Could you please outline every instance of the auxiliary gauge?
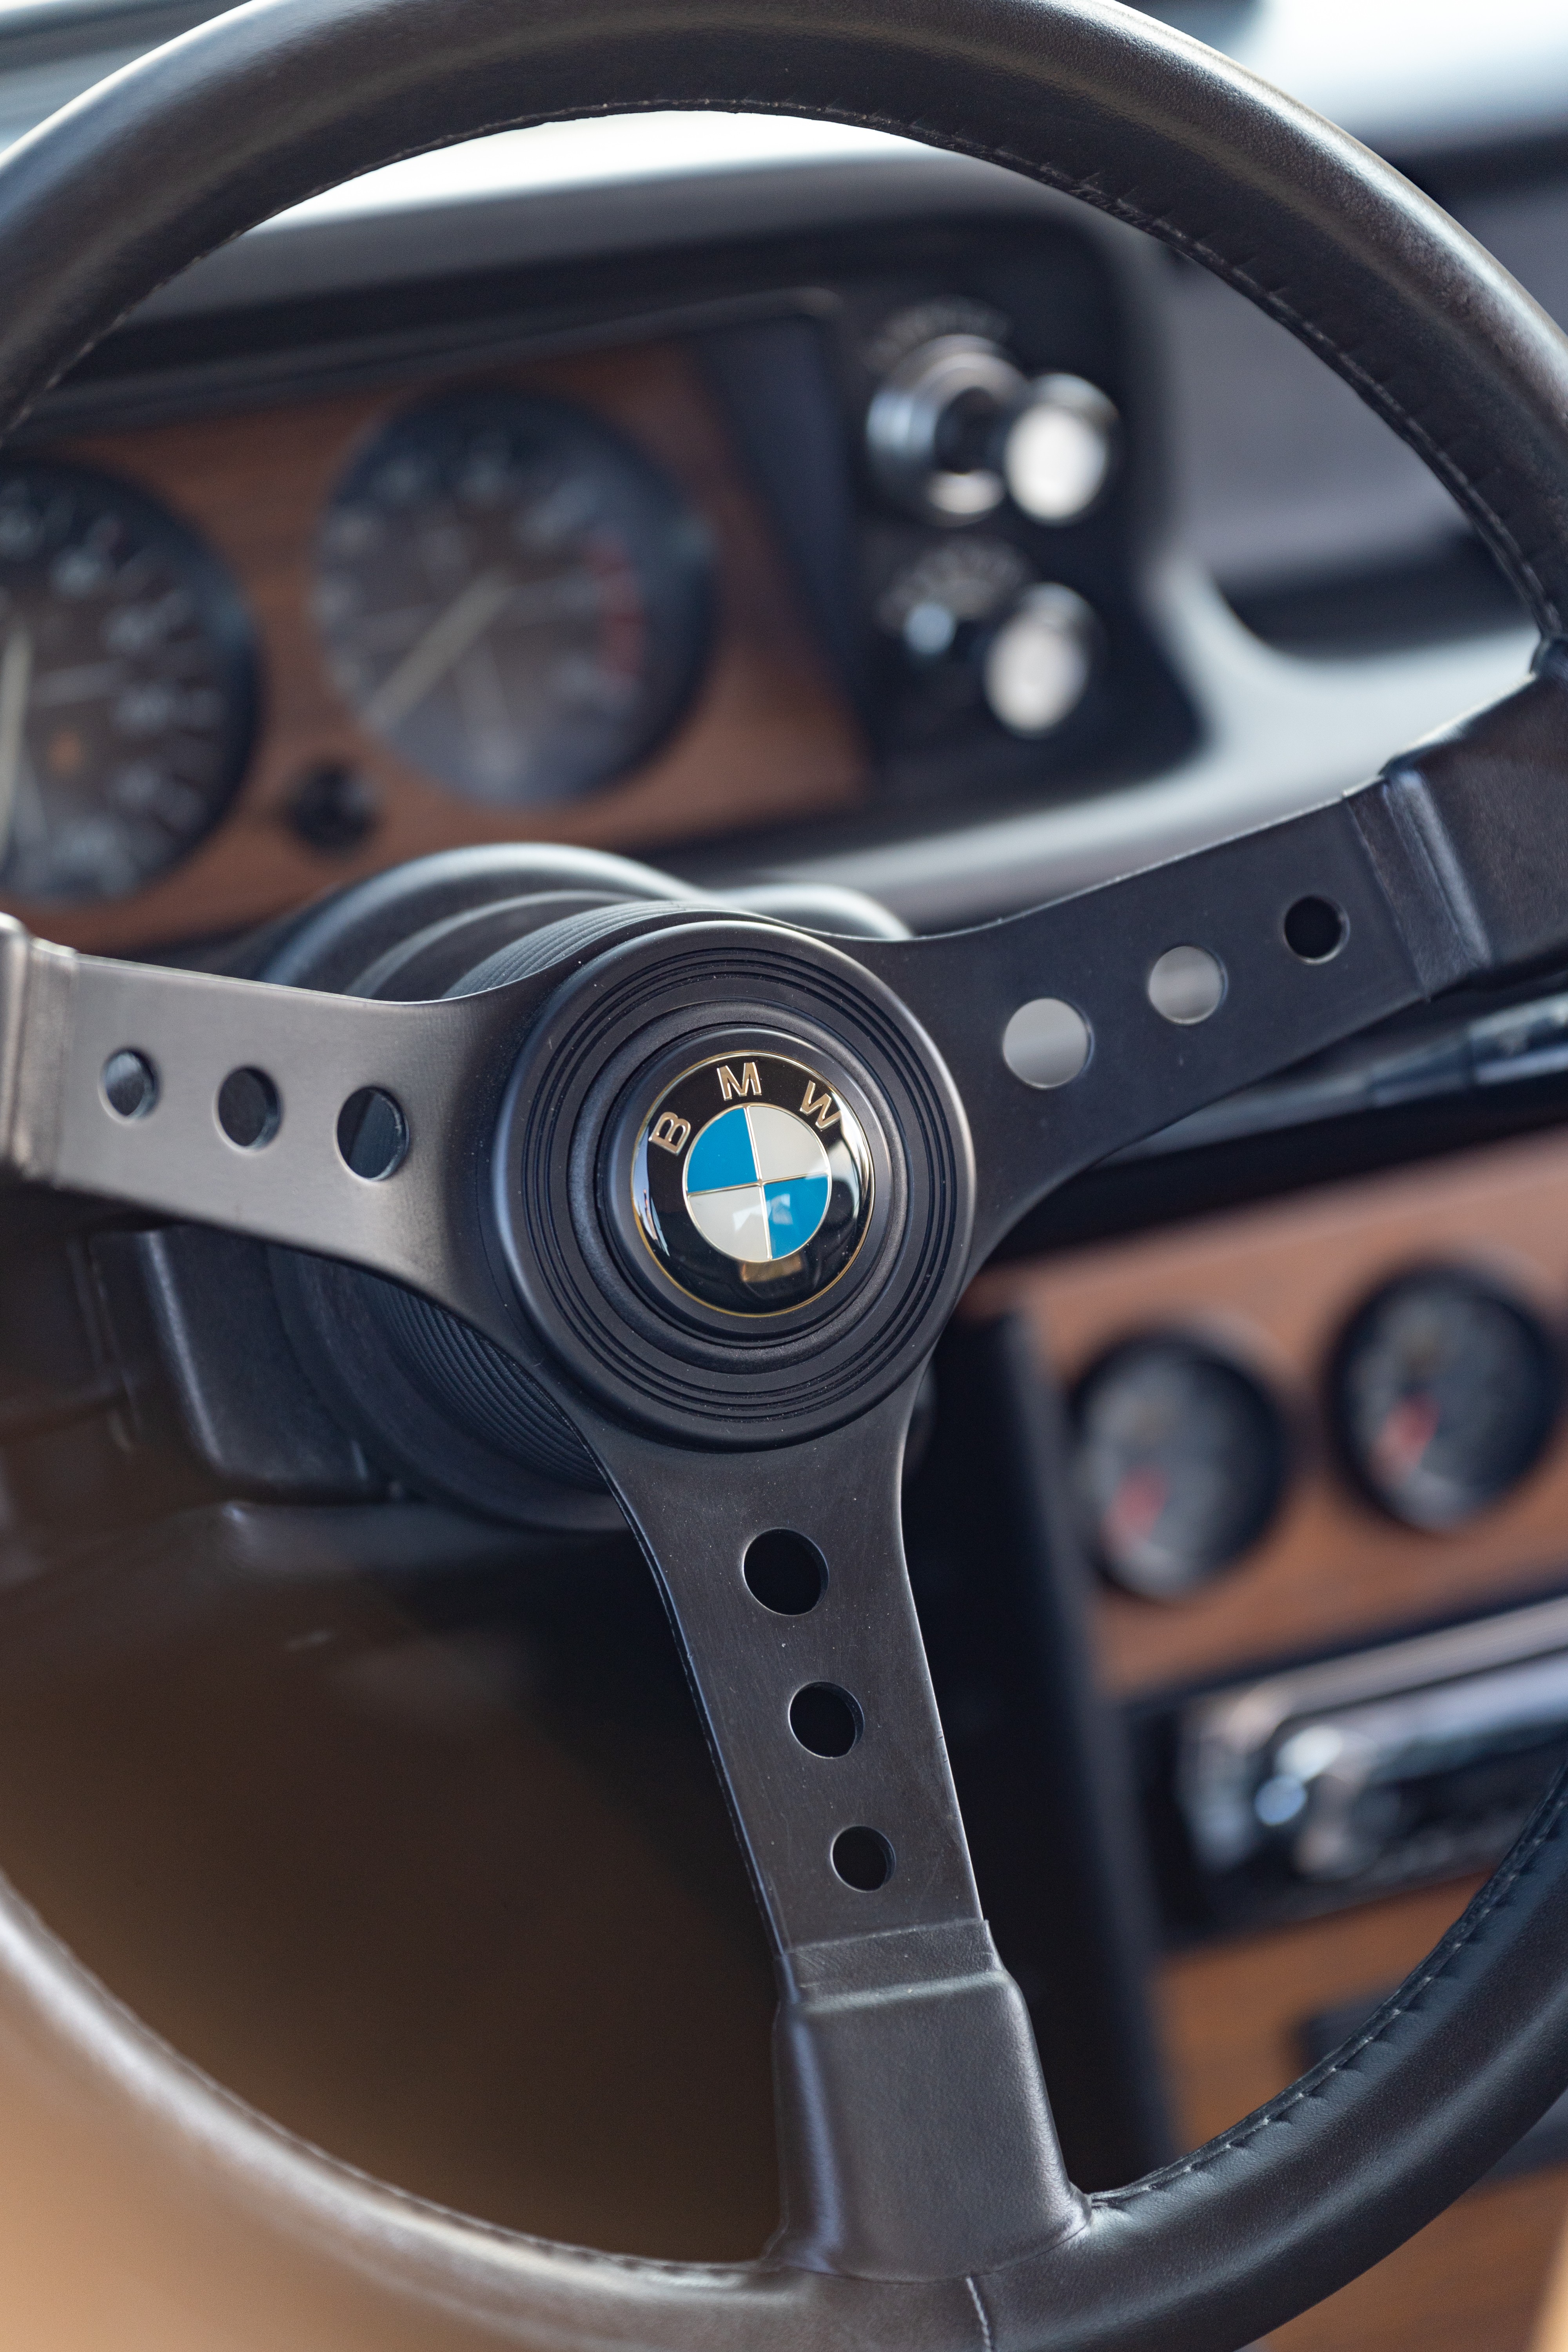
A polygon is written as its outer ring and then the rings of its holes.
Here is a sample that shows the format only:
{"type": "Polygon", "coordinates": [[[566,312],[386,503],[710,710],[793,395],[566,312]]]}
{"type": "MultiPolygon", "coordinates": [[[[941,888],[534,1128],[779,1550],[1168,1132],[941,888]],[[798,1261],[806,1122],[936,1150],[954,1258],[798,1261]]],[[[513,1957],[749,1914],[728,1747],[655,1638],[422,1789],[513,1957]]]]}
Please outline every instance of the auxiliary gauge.
{"type": "Polygon", "coordinates": [[[1289,1462],[1289,1437],[1279,1408],[1259,1381],[1229,1357],[1193,1337],[1171,1331],[1133,1338],[1112,1349],[1087,1375],[1075,1395],[1079,1487],[1091,1543],[1105,1574],[1125,1589],[1147,1599],[1177,1600],[1221,1574],[1258,1542],[1274,1517],[1283,1496],[1289,1462]]]}
{"type": "Polygon", "coordinates": [[[1394,1517],[1415,1528],[1437,1531],[1456,1527],[1501,1499],[1526,1476],[1544,1451],[1561,1408],[1562,1375],[1555,1344],[1535,1314],[1498,1285],[1461,1267],[1435,1267],[1409,1273],[1376,1294],[1356,1315],[1340,1344],[1331,1381],[1333,1418],[1346,1458],[1360,1485],[1394,1517]]]}

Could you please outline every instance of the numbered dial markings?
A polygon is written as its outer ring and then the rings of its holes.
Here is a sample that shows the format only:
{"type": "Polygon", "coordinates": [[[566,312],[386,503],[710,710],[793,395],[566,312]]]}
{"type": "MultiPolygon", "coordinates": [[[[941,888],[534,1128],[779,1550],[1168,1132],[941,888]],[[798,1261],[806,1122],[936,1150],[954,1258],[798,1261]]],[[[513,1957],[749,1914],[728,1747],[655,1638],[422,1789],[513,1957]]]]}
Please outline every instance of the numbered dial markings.
{"type": "Polygon", "coordinates": [[[866,1137],[853,1113],[821,1076],[801,1063],[773,1055],[731,1055],[690,1067],[664,1090],[643,1124],[633,1158],[632,1192],[636,1227],[658,1265],[682,1290],[710,1307],[748,1317],[776,1314],[813,1301],[845,1272],[864,1239],[872,1204],[872,1170],[866,1137]]]}
{"type": "Polygon", "coordinates": [[[450,396],[395,417],[359,453],[321,526],[315,612],[333,679],[363,724],[414,765],[461,793],[500,806],[548,803],[588,789],[644,757],[682,712],[706,652],[710,590],[707,535],[679,493],[647,458],[592,416],[553,402],[503,390],[450,396]]]}
{"type": "Polygon", "coordinates": [[[218,560],[184,525],[128,486],[81,468],[23,461],[0,468],[0,889],[10,898],[79,903],[132,893],[185,856],[225,811],[245,773],[255,722],[256,658],[248,619],[237,590],[218,560]]]}

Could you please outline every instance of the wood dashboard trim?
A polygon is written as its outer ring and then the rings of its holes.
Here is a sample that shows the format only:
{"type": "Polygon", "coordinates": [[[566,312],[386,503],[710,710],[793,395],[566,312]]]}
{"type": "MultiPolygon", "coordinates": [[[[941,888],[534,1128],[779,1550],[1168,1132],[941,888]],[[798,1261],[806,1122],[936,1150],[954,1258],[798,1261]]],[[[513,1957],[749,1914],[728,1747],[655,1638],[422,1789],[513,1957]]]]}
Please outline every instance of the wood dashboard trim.
{"type": "Polygon", "coordinates": [[[452,385],[509,384],[578,404],[611,423],[667,470],[706,520],[715,541],[717,577],[711,656],[691,706],[672,735],[641,767],[590,793],[539,808],[489,809],[440,787],[363,730],[334,690],[309,614],[313,537],[322,508],[358,441],[382,419],[443,388],[426,381],[56,442],[46,454],[121,477],[167,506],[210,542],[234,573],[258,631],[263,709],[248,774],[229,814],[188,860],[135,896],[90,907],[0,899],[37,932],[89,951],[134,951],[248,927],[340,884],[430,851],[478,842],[526,838],[647,854],[687,841],[851,807],[864,796],[869,759],[854,719],[827,675],[766,521],[693,357],[676,341],[664,341],[508,366],[454,372],[452,385]],[[346,857],[311,849],[289,824],[286,811],[303,773],[324,762],[347,764],[371,783],[380,820],[363,846],[346,857]]]}
{"type": "MultiPolygon", "coordinates": [[[[1475,1888],[1468,1880],[1393,1897],[1332,1917],[1252,1935],[1165,1960],[1158,1973],[1156,1997],[1184,2145],[1197,2145],[1277,2094],[1301,2070],[1300,2026],[1307,2015],[1384,1990],[1402,1978],[1450,1924],[1475,1888]]],[[[1568,2174],[1556,2168],[1470,2193],[1372,2271],[1271,2336],[1274,2352],[1525,2352],[1560,2232],[1568,2211],[1568,2174]]]]}
{"type": "Polygon", "coordinates": [[[1323,1379],[1333,1345],[1349,1317],[1376,1287],[1407,1267],[1433,1261],[1482,1266],[1529,1298],[1560,1337],[1568,1329],[1568,1135],[1553,1133],[1488,1147],[1139,1236],[984,1273],[967,1297],[968,1314],[1023,1311],[1054,1374],[1068,1386],[1111,1344],[1140,1332],[1173,1327],[1206,1332],[1249,1360],[1282,1401],[1295,1433],[1295,1471],[1282,1513],[1255,1549],[1209,1587],[1176,1603],[1145,1601],[1104,1587],[1095,1603],[1103,1674],[1110,1690],[1126,1696],[1226,1675],[1260,1662],[1379,1637],[1411,1623],[1568,1583],[1568,1430],[1562,1423],[1542,1465],[1504,1504],[1450,1534],[1420,1533],[1394,1524],[1358,1494],[1335,1461],[1323,1410],[1323,1379]]]}

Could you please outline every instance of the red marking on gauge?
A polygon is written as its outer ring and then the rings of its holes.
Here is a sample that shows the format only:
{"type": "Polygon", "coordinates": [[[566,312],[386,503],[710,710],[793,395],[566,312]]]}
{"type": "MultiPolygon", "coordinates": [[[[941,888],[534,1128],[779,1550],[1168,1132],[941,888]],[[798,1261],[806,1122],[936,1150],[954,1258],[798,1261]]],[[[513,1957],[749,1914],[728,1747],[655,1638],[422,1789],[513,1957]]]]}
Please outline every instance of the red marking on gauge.
{"type": "Polygon", "coordinates": [[[1390,1412],[1379,1428],[1372,1451],[1373,1467],[1381,1477],[1393,1481],[1404,1476],[1419,1465],[1436,1433],[1440,1418],[1439,1406],[1431,1395],[1418,1392],[1403,1398],[1390,1412]]]}
{"type": "Polygon", "coordinates": [[[1156,1526],[1169,1500],[1170,1486],[1166,1474],[1152,1465],[1132,1472],[1121,1483],[1101,1521],[1101,1540],[1108,1552],[1145,1539],[1156,1526]]]}
{"type": "Polygon", "coordinates": [[[581,542],[582,559],[595,579],[598,593],[600,658],[605,669],[624,681],[636,682],[642,671],[647,636],[646,612],[637,573],[624,543],[606,533],[593,533],[581,542]]]}

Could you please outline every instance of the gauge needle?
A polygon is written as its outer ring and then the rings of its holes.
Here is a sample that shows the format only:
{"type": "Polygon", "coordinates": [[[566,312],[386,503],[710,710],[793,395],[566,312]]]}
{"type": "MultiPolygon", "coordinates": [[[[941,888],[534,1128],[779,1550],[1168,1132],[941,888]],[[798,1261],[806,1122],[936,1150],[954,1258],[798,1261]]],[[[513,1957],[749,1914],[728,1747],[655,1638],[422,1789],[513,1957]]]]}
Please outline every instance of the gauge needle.
{"type": "MultiPolygon", "coordinates": [[[[515,593],[517,583],[499,565],[480,573],[437,619],[365,702],[362,714],[367,724],[383,732],[395,729],[435,687],[448,669],[468,651],[515,593]]],[[[0,697],[4,694],[4,670],[0,668],[0,697]]]]}
{"type": "Polygon", "coordinates": [[[10,835],[24,751],[25,728],[32,674],[34,646],[32,634],[25,624],[18,623],[7,635],[0,659],[0,854],[10,835]]]}

